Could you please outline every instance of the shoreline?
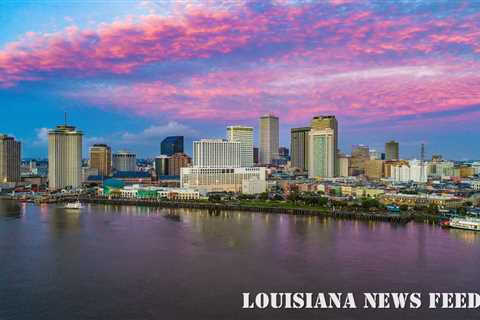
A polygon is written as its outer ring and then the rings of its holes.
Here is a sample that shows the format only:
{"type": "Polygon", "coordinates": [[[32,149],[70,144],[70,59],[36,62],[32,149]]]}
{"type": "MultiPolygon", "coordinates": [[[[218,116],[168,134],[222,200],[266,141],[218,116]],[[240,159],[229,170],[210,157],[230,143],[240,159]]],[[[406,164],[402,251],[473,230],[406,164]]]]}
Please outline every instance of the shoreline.
{"type": "MultiPolygon", "coordinates": [[[[76,200],[85,203],[113,205],[143,206],[150,207],[182,209],[197,209],[206,210],[214,213],[222,211],[237,211],[293,215],[300,216],[308,216],[329,217],[337,219],[359,220],[370,221],[382,221],[397,224],[405,224],[411,221],[421,222],[429,224],[437,224],[441,221],[441,217],[434,215],[418,212],[412,212],[396,214],[385,212],[370,212],[339,210],[333,210],[329,208],[304,208],[300,207],[296,208],[251,206],[235,204],[219,203],[208,203],[193,201],[180,201],[149,199],[125,199],[119,198],[111,199],[99,197],[67,197],[53,201],[44,203],[55,203],[76,200]]],[[[1,196],[0,200],[9,200],[19,202],[25,202],[34,203],[34,201],[25,201],[9,196],[1,196]]]]}

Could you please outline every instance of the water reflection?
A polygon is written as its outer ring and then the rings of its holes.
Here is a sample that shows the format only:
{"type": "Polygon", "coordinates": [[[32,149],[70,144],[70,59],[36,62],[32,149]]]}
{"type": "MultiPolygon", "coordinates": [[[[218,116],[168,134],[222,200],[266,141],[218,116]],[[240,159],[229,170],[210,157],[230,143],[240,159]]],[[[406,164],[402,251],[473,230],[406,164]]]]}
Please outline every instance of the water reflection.
{"type": "Polygon", "coordinates": [[[0,201],[0,216],[3,217],[15,219],[20,219],[23,215],[26,204],[24,203],[19,204],[18,202],[14,201],[13,201],[4,200],[0,201]]]}

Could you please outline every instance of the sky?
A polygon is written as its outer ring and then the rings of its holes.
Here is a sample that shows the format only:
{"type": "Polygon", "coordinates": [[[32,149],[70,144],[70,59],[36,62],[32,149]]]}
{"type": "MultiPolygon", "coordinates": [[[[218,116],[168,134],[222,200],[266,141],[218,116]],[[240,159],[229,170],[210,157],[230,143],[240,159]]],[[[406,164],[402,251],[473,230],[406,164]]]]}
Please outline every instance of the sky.
{"type": "Polygon", "coordinates": [[[339,121],[339,144],[342,152],[350,153],[353,144],[364,144],[383,152],[385,142],[392,139],[399,141],[401,156],[407,158],[419,157],[421,143],[425,144],[427,156],[440,154],[449,159],[480,159],[480,1],[421,0],[363,1],[344,0],[298,1],[291,0],[233,1],[146,1],[2,0],[0,4],[0,103],[3,113],[0,131],[22,140],[23,157],[46,157],[48,129],[64,122],[64,111],[68,114],[68,122],[84,132],[84,150],[94,143],[109,143],[114,150],[125,149],[136,152],[141,158],[158,155],[160,140],[169,135],[185,135],[187,152],[191,150],[191,141],[200,138],[223,138],[228,125],[250,125],[258,129],[258,117],[272,112],[280,118],[280,145],[290,147],[290,128],[307,126],[313,116],[334,114],[339,121]]]}

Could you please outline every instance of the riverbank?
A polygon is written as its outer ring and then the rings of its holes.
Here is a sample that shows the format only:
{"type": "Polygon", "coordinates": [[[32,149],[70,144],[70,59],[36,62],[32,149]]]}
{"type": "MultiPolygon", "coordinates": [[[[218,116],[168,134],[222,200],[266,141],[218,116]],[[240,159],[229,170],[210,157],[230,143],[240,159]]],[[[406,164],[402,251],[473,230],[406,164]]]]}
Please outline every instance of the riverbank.
{"type": "Polygon", "coordinates": [[[171,201],[155,199],[116,199],[85,197],[80,197],[79,200],[86,203],[118,205],[147,206],[151,207],[170,208],[202,209],[214,213],[222,211],[242,211],[281,214],[285,214],[301,216],[314,216],[331,217],[339,219],[372,220],[370,221],[386,221],[394,223],[407,223],[415,218],[412,213],[401,214],[376,213],[364,212],[356,212],[352,211],[338,210],[322,207],[303,208],[266,206],[225,203],[211,203],[192,201],[171,201]]]}
{"type": "MultiPolygon", "coordinates": [[[[407,223],[411,221],[421,222],[431,224],[439,224],[445,217],[424,212],[403,212],[399,214],[393,214],[385,211],[379,212],[373,212],[353,211],[323,207],[298,207],[291,204],[281,206],[277,203],[246,202],[218,203],[195,201],[162,200],[158,199],[128,199],[99,197],[75,196],[61,196],[42,203],[54,203],[81,200],[81,202],[99,204],[118,205],[143,206],[164,208],[193,209],[200,209],[215,213],[222,211],[240,211],[307,216],[331,217],[338,219],[345,219],[375,221],[384,221],[394,223],[407,223]]],[[[24,202],[36,202],[32,199],[20,199],[9,196],[1,196],[0,199],[24,202]]]]}

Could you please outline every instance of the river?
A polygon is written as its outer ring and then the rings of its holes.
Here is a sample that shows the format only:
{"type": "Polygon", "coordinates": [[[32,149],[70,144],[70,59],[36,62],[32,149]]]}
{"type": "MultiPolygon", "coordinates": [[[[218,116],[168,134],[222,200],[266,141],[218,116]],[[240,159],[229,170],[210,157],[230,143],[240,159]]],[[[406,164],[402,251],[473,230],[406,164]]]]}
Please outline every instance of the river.
{"type": "Polygon", "coordinates": [[[37,205],[0,201],[0,320],[35,319],[282,319],[451,319],[478,318],[478,310],[430,310],[425,307],[414,310],[357,310],[242,310],[242,292],[352,292],[356,294],[371,292],[475,292],[480,290],[480,234],[469,231],[442,229],[433,225],[412,222],[405,225],[397,225],[384,222],[371,222],[244,212],[223,212],[215,215],[201,210],[171,209],[125,206],[87,205],[79,211],[62,209],[60,205],[37,205]]]}

